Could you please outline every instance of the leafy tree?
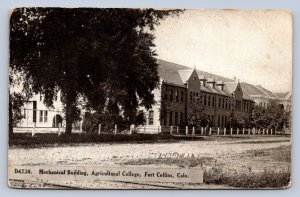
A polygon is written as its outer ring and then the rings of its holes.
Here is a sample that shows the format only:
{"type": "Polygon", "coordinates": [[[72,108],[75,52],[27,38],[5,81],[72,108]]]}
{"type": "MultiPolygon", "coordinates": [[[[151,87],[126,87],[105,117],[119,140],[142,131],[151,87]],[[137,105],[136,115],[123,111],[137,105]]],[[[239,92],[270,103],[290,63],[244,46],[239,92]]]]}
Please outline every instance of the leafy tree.
{"type": "Polygon", "coordinates": [[[54,98],[58,91],[62,91],[62,101],[65,105],[66,123],[66,133],[71,135],[72,124],[79,120],[80,112],[78,106],[80,97],[84,97],[88,103],[87,107],[94,109],[99,113],[106,111],[116,114],[122,112],[127,122],[133,122],[137,113],[137,107],[141,105],[148,109],[154,104],[154,96],[151,91],[158,85],[159,79],[157,71],[157,64],[154,58],[155,54],[153,41],[154,37],[151,33],[160,20],[171,14],[178,14],[178,10],[173,11],[146,9],[97,9],[35,8],[19,8],[14,10],[11,16],[10,48],[11,52],[10,66],[12,70],[22,71],[24,79],[24,92],[29,93],[41,93],[45,96],[44,103],[48,106],[52,106],[54,98]]]}
{"type": "Polygon", "coordinates": [[[285,112],[283,108],[278,105],[275,101],[272,101],[267,109],[261,106],[257,105],[255,105],[252,113],[252,123],[255,127],[260,128],[266,128],[270,129],[281,130],[287,125],[288,125],[289,119],[289,112],[285,112]]]}
{"type": "Polygon", "coordinates": [[[204,106],[202,97],[200,96],[201,97],[196,97],[190,98],[189,102],[188,103],[189,113],[187,117],[187,121],[189,126],[201,127],[206,126],[210,123],[210,122],[202,112],[205,110],[205,106],[204,106]]]}

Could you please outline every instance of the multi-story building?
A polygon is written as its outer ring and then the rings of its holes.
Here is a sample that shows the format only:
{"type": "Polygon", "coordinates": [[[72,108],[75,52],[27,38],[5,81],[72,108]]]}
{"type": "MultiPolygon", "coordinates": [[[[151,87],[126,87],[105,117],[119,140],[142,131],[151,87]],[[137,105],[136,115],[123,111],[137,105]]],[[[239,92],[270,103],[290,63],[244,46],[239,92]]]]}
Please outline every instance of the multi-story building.
{"type": "MultiPolygon", "coordinates": [[[[200,113],[207,118],[208,126],[219,127],[229,127],[233,118],[238,119],[246,123],[250,121],[254,104],[260,105],[266,107],[270,104],[271,100],[274,100],[283,106],[285,110],[290,110],[291,106],[291,93],[281,94],[274,94],[270,91],[262,87],[216,75],[158,59],[157,62],[159,64],[158,71],[160,78],[159,86],[153,91],[156,104],[148,111],[141,107],[140,111],[146,111],[146,128],[158,128],[161,126],[175,126],[186,125],[188,117],[193,115],[189,106],[190,102],[196,97],[201,98],[203,109],[200,113]]],[[[24,105],[24,119],[18,125],[18,127],[50,127],[55,128],[60,127],[64,127],[64,119],[63,106],[61,102],[60,92],[54,101],[53,108],[47,108],[43,102],[43,96],[39,94],[33,96],[33,98],[24,105]]]]}
{"type": "Polygon", "coordinates": [[[187,124],[187,119],[191,114],[189,103],[193,97],[199,97],[201,98],[204,109],[201,113],[206,117],[211,126],[220,127],[225,127],[229,125],[232,115],[236,118],[242,119],[246,122],[250,121],[253,104],[253,100],[247,93],[243,92],[240,82],[194,69],[165,61],[161,60],[157,60],[159,65],[160,85],[154,92],[157,103],[153,109],[149,110],[147,114],[147,125],[164,126],[178,126],[183,123],[187,124]]]}

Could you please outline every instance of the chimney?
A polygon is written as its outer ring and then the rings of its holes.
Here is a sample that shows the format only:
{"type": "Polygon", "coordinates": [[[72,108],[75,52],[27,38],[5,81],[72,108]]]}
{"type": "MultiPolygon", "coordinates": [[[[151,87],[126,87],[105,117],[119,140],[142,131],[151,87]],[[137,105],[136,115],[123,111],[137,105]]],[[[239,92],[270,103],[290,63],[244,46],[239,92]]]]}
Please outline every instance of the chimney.
{"type": "Polygon", "coordinates": [[[216,84],[218,86],[220,86],[222,91],[224,90],[225,83],[224,85],[223,81],[217,81],[216,84]]]}

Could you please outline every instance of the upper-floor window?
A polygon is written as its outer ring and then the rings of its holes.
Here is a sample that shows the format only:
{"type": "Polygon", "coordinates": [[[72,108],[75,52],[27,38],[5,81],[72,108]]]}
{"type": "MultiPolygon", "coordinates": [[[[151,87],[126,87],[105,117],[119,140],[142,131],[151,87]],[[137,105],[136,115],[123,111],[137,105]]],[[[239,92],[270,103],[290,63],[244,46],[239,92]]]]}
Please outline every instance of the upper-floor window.
{"type": "Polygon", "coordinates": [[[173,90],[170,90],[170,101],[173,101],[173,90]]]}
{"type": "Polygon", "coordinates": [[[225,99],[223,97],[222,102],[222,107],[224,110],[225,106],[225,99]]]}
{"type": "Polygon", "coordinates": [[[206,95],[204,95],[204,105],[206,105],[206,95]]]}
{"type": "Polygon", "coordinates": [[[179,99],[178,90],[175,91],[176,102],[179,102],[179,99]]]}
{"type": "Polygon", "coordinates": [[[212,105],[214,108],[215,104],[215,97],[213,95],[212,100],[212,105]]]}
{"type": "Polygon", "coordinates": [[[221,98],[219,98],[219,102],[218,105],[220,109],[221,107],[221,98]]]}
{"type": "Polygon", "coordinates": [[[208,106],[210,106],[210,99],[211,99],[209,94],[208,99],[208,106]]]}
{"type": "Polygon", "coordinates": [[[181,91],[181,102],[184,102],[184,91],[181,91]]]}

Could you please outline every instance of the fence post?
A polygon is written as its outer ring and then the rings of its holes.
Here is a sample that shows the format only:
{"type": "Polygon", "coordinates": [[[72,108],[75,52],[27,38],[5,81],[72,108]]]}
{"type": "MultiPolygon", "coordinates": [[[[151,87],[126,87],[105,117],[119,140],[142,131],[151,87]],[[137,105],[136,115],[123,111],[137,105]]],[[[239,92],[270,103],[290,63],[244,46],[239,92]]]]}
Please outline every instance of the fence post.
{"type": "Polygon", "coordinates": [[[256,131],[255,127],[253,130],[253,135],[255,135],[256,131]]]}
{"type": "MultiPolygon", "coordinates": [[[[83,121],[80,121],[80,130],[79,128],[80,132],[80,133],[84,132],[82,131],[82,127],[83,121]]],[[[56,119],[56,116],[55,117],[56,119]]]]}
{"type": "Polygon", "coordinates": [[[268,129],[266,132],[268,136],[269,134],[268,129]]]}
{"type": "Polygon", "coordinates": [[[170,129],[170,135],[174,134],[173,133],[173,126],[171,126],[170,129]]]}
{"type": "Polygon", "coordinates": [[[146,128],[144,124],[144,135],[146,132],[146,128]]]}
{"type": "Polygon", "coordinates": [[[220,133],[219,126],[217,129],[217,135],[221,134],[220,133]]]}
{"type": "Polygon", "coordinates": [[[202,126],[201,128],[201,135],[205,134],[204,133],[204,130],[202,126]]]}
{"type": "Polygon", "coordinates": [[[245,129],[244,127],[242,133],[243,131],[243,136],[245,133],[245,129]]]}
{"type": "Polygon", "coordinates": [[[192,134],[194,137],[195,133],[195,127],[193,127],[192,130],[192,134]]]}
{"type": "Polygon", "coordinates": [[[249,135],[251,131],[249,127],[248,131],[248,135],[249,135]]]}
{"type": "Polygon", "coordinates": [[[99,124],[98,131],[98,135],[102,134],[101,133],[101,124],[99,124]]]}
{"type": "Polygon", "coordinates": [[[212,135],[212,128],[210,126],[209,131],[209,135],[212,135]]]}
{"type": "Polygon", "coordinates": [[[226,128],[224,128],[224,137],[226,134],[226,128]]]}
{"type": "Polygon", "coordinates": [[[115,124],[114,135],[118,134],[117,133],[117,124],[115,124]]]}
{"type": "Polygon", "coordinates": [[[230,135],[234,134],[233,133],[233,129],[231,127],[230,131],[230,135]]]}
{"type": "Polygon", "coordinates": [[[258,134],[260,134],[261,133],[261,129],[259,128],[258,130],[258,134]]]}
{"type": "Polygon", "coordinates": [[[188,135],[188,126],[186,126],[186,135],[188,135]]]}
{"type": "Polygon", "coordinates": [[[33,126],[32,133],[32,137],[34,137],[35,133],[36,123],[34,123],[33,126]]]}
{"type": "Polygon", "coordinates": [[[237,128],[237,136],[239,133],[239,128],[237,128]]]}
{"type": "Polygon", "coordinates": [[[264,135],[265,134],[265,130],[263,128],[262,134],[264,135]]]}
{"type": "MultiPolygon", "coordinates": [[[[273,134],[276,135],[276,132],[273,134]]],[[[272,130],[271,128],[271,132],[272,134],[272,130]]]]}
{"type": "Polygon", "coordinates": [[[60,136],[61,135],[61,131],[60,130],[61,124],[59,122],[58,127],[58,136],[60,136]]]}
{"type": "Polygon", "coordinates": [[[176,131],[177,135],[179,132],[179,126],[177,126],[176,131]]]}

